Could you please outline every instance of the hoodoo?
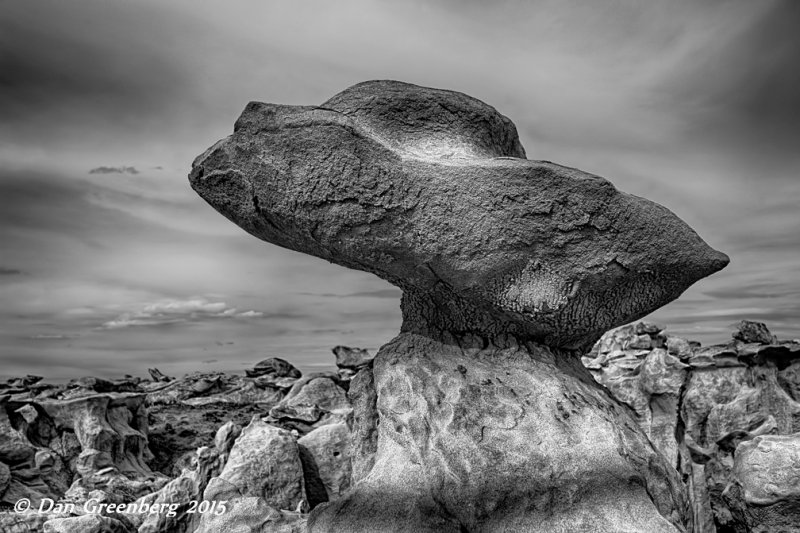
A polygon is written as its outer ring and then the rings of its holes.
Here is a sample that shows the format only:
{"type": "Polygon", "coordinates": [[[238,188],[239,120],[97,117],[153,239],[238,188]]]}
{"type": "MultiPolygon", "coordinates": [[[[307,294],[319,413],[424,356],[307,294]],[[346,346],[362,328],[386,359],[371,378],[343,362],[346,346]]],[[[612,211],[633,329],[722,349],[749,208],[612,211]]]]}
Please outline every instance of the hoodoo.
{"type": "Polygon", "coordinates": [[[371,364],[359,370],[351,385],[355,414],[351,489],[340,498],[313,509],[308,528],[314,532],[378,531],[659,532],[691,530],[691,513],[677,472],[653,447],[628,410],[612,399],[581,365],[579,354],[609,328],[640,318],[678,297],[690,284],[725,267],[729,258],[709,247],[690,227],[661,205],[621,192],[601,177],[545,161],[527,160],[513,123],[489,105],[463,94],[392,81],[370,81],[351,87],[317,107],[249,103],[231,134],[196,159],[189,177],[193,188],[218,211],[259,239],[352,268],[371,272],[403,289],[401,334],[383,346],[371,364]]]}

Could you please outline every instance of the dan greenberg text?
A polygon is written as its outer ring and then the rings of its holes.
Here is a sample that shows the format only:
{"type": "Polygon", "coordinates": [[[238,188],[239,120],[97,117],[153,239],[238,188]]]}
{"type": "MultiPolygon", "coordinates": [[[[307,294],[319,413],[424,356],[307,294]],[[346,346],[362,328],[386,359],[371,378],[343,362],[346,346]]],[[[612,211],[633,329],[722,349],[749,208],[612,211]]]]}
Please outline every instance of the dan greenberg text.
{"type": "Polygon", "coordinates": [[[49,498],[43,498],[36,507],[28,498],[22,498],[15,503],[14,510],[18,513],[25,513],[31,511],[39,513],[80,513],[79,509],[86,514],[114,513],[131,514],[164,514],[168,517],[175,517],[180,512],[188,514],[206,514],[223,515],[227,510],[227,501],[219,501],[193,500],[181,503],[149,502],[116,503],[102,502],[97,499],[90,499],[81,505],[67,502],[57,502],[49,498]]]}

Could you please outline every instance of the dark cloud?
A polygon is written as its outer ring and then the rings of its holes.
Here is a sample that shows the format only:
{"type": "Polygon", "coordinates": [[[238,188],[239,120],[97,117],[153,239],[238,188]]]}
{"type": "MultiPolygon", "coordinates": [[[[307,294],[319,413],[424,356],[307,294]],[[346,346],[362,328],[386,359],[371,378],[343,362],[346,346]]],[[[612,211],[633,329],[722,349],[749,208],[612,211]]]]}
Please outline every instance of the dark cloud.
{"type": "Polygon", "coordinates": [[[0,2],[0,251],[5,263],[0,291],[0,351],[17,354],[2,370],[25,373],[39,366],[69,378],[83,372],[138,373],[152,361],[175,375],[196,367],[197,353],[215,349],[218,339],[232,339],[214,368],[235,367],[275,354],[310,368],[330,364],[329,347],[339,344],[378,346],[398,332],[400,291],[373,277],[255,241],[193,195],[184,177],[193,157],[231,130],[235,118],[249,99],[291,104],[318,104],[351,83],[384,77],[462,91],[487,101],[515,121],[531,157],[552,160],[606,176],[620,189],[659,201],[675,211],[714,246],[732,254],[732,264],[654,315],[671,330],[706,343],[728,340],[731,323],[743,317],[768,318],[775,332],[797,337],[798,249],[800,161],[797,95],[800,91],[798,2],[791,0],[675,0],[588,2],[553,0],[478,2],[327,2],[315,0],[305,4],[230,0],[224,7],[192,0],[122,2],[41,0],[33,2],[0,2]],[[260,309],[259,320],[231,319],[230,309],[260,309]],[[137,163],[96,168],[86,174],[89,163],[137,163]],[[191,294],[202,294],[203,305],[187,305],[191,294]],[[102,173],[131,175],[137,179],[110,179],[102,173]]]}
{"type": "MultiPolygon", "coordinates": [[[[667,81],[666,88],[671,92],[676,106],[685,108],[690,115],[694,131],[691,138],[703,137],[704,143],[720,146],[736,142],[736,149],[746,148],[739,154],[761,161],[766,157],[780,156],[782,151],[797,144],[800,139],[800,107],[797,103],[797,96],[800,92],[800,69],[796,68],[797,59],[800,55],[800,40],[797,29],[800,25],[800,3],[793,0],[780,0],[762,3],[762,14],[741,30],[718,28],[721,39],[718,44],[712,42],[682,67],[683,75],[667,81]]],[[[772,177],[767,173],[758,179],[768,179],[772,177]]]]}
{"type": "Polygon", "coordinates": [[[134,167],[130,166],[121,166],[117,167],[103,166],[92,168],[89,172],[89,174],[128,174],[133,175],[140,174],[140,171],[134,167]]]}
{"type": "Polygon", "coordinates": [[[14,134],[5,141],[45,144],[58,139],[62,142],[81,142],[88,136],[101,139],[112,129],[120,136],[125,131],[140,131],[170,124],[166,110],[180,102],[182,96],[190,94],[187,74],[169,47],[169,14],[147,5],[113,4],[91,0],[79,0],[68,5],[62,2],[44,0],[30,3],[4,2],[0,5],[0,119],[5,134],[14,134]]]}

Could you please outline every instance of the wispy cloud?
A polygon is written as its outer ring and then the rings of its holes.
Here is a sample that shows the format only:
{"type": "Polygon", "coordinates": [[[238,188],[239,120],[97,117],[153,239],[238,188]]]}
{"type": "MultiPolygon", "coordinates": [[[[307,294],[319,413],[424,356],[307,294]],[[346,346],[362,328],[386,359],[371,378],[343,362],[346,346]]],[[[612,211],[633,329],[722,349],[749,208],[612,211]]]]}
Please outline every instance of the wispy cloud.
{"type": "Polygon", "coordinates": [[[263,313],[252,310],[241,312],[223,302],[211,302],[205,299],[199,298],[184,300],[165,300],[145,305],[137,310],[121,314],[116,318],[102,324],[101,328],[111,330],[132,327],[152,327],[219,319],[237,319],[258,318],[262,317],[263,313]]]}
{"type": "Polygon", "coordinates": [[[34,340],[55,340],[74,339],[79,337],[81,335],[75,334],[61,334],[53,333],[51,334],[37,334],[29,336],[28,338],[34,340]]]}
{"type": "Polygon", "coordinates": [[[199,352],[225,350],[219,366],[256,362],[265,348],[310,366],[330,361],[329,348],[339,343],[376,347],[395,335],[400,323],[399,290],[376,278],[253,239],[201,201],[190,188],[185,177],[193,157],[229,131],[248,100],[300,105],[318,104],[349,85],[369,79],[388,78],[461,91],[488,102],[515,122],[529,155],[603,175],[622,190],[658,201],[686,220],[711,245],[732,255],[729,268],[699,283],[653,316],[672,331],[708,343],[730,339],[730,324],[747,316],[763,319],[780,337],[798,337],[800,246],[800,180],[800,114],[798,110],[800,35],[796,30],[800,4],[797,0],[673,0],[590,2],[539,0],[373,2],[369,1],[283,3],[230,0],[224,10],[191,0],[123,2],[80,0],[76,2],[0,2],[0,302],[0,352],[4,353],[2,372],[26,373],[40,367],[69,378],[80,372],[136,372],[149,362],[175,362],[175,374],[196,368],[199,352]],[[236,340],[236,345],[217,346],[219,339],[236,340]]]}
{"type": "Polygon", "coordinates": [[[88,174],[125,174],[134,175],[141,174],[139,170],[132,166],[120,166],[116,167],[106,166],[101,166],[90,169],[88,174]]]}
{"type": "Polygon", "coordinates": [[[385,288],[387,289],[382,289],[362,291],[357,291],[343,294],[326,292],[324,293],[301,292],[295,293],[299,295],[327,298],[356,298],[354,297],[370,298],[399,299],[402,295],[401,290],[396,288],[385,288]]]}

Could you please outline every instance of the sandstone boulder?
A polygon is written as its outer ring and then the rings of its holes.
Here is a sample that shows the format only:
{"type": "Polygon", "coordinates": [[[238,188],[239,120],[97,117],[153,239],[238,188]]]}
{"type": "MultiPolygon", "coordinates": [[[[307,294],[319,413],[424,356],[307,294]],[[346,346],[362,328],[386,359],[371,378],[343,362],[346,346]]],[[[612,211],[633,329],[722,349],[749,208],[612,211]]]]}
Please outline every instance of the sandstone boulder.
{"type": "Polygon", "coordinates": [[[733,477],[724,494],[737,520],[735,529],[744,532],[764,533],[777,531],[791,533],[800,531],[800,432],[789,435],[776,435],[758,436],[739,445],[736,451],[733,477]]]}
{"type": "Polygon", "coordinates": [[[296,429],[305,434],[312,429],[326,424],[344,421],[352,411],[351,407],[344,389],[338,385],[331,375],[319,374],[311,374],[298,380],[283,400],[270,410],[269,414],[271,418],[288,427],[296,429]]]}
{"type": "Polygon", "coordinates": [[[690,228],[664,207],[619,191],[603,178],[548,162],[526,160],[513,123],[488,105],[464,94],[390,81],[372,81],[349,88],[320,106],[288,106],[251,102],[236,123],[234,133],[195,159],[190,177],[192,187],[215,208],[258,238],[353,268],[372,272],[402,288],[406,297],[411,293],[438,300],[440,312],[425,318],[433,325],[447,330],[453,299],[460,298],[481,310],[462,326],[486,334],[509,333],[539,340],[550,346],[577,346],[593,341],[609,328],[638,318],[679,296],[690,284],[726,266],[728,258],[707,246],[690,228]]]}
{"type": "Polygon", "coordinates": [[[661,327],[651,324],[640,322],[611,330],[602,336],[588,355],[582,358],[584,365],[590,370],[597,381],[607,387],[616,399],[632,408],[640,426],[674,468],[680,464],[679,444],[675,435],[680,423],[680,398],[687,375],[688,365],[680,361],[679,354],[687,357],[691,354],[690,345],[686,340],[664,335],[661,327]]]}
{"type": "Polygon", "coordinates": [[[737,331],[733,333],[733,338],[745,343],[772,344],[777,343],[777,338],[771,334],[767,326],[763,323],[746,320],[742,320],[739,324],[737,331]]]}
{"type": "Polygon", "coordinates": [[[215,436],[215,440],[214,442],[217,449],[220,453],[229,453],[235,443],[236,439],[241,435],[242,427],[232,421],[228,421],[222,426],[218,430],[215,436]]]}
{"type": "MultiPolygon", "coordinates": [[[[316,497],[320,502],[336,499],[349,488],[351,479],[350,430],[344,422],[322,426],[312,431],[298,440],[306,483],[306,493],[308,494],[309,482],[313,484],[318,481],[325,493],[316,497]]],[[[313,507],[316,503],[309,498],[309,504],[313,507]]]]}
{"type": "Polygon", "coordinates": [[[374,356],[370,354],[367,350],[359,348],[353,348],[339,345],[333,348],[332,351],[336,358],[336,366],[342,369],[347,369],[356,371],[368,365],[372,360],[374,356]]]}
{"type": "Polygon", "coordinates": [[[230,452],[224,467],[218,476],[211,479],[204,493],[204,499],[211,501],[229,501],[244,497],[262,498],[267,504],[278,509],[294,510],[304,498],[303,472],[296,440],[288,431],[267,424],[255,417],[248,426],[243,429],[230,452]]]}
{"type": "MultiPolygon", "coordinates": [[[[758,504],[746,501],[737,469],[740,462],[740,449],[748,450],[759,437],[772,434],[791,435],[800,430],[800,406],[797,393],[800,389],[800,342],[777,342],[763,324],[745,322],[734,335],[735,341],[728,344],[704,347],[661,332],[651,334],[651,350],[639,349],[639,324],[631,325],[608,332],[582,360],[598,381],[606,386],[617,399],[634,409],[637,422],[666,457],[682,471],[689,487],[693,508],[695,533],[715,533],[719,531],[752,531],[760,515],[769,529],[785,527],[768,519],[769,509],[758,515],[758,504]],[[660,348],[662,337],[667,351],[660,348]]],[[[780,455],[758,454],[758,463],[764,472],[782,468],[780,461],[773,464],[772,460],[780,455]]],[[[786,509],[796,505],[791,501],[780,504],[781,516],[792,516],[786,509]]]]}
{"type": "Polygon", "coordinates": [[[182,473],[159,490],[143,497],[134,502],[140,507],[146,505],[148,509],[158,505],[159,510],[164,505],[173,505],[174,509],[168,509],[164,512],[131,514],[132,518],[140,518],[141,522],[138,526],[138,533],[159,533],[167,531],[171,533],[190,533],[194,531],[199,523],[201,516],[195,510],[190,507],[192,501],[199,502],[203,500],[204,493],[209,481],[220,473],[224,463],[225,456],[221,456],[218,450],[203,447],[198,449],[192,469],[185,469],[182,473]]]}

